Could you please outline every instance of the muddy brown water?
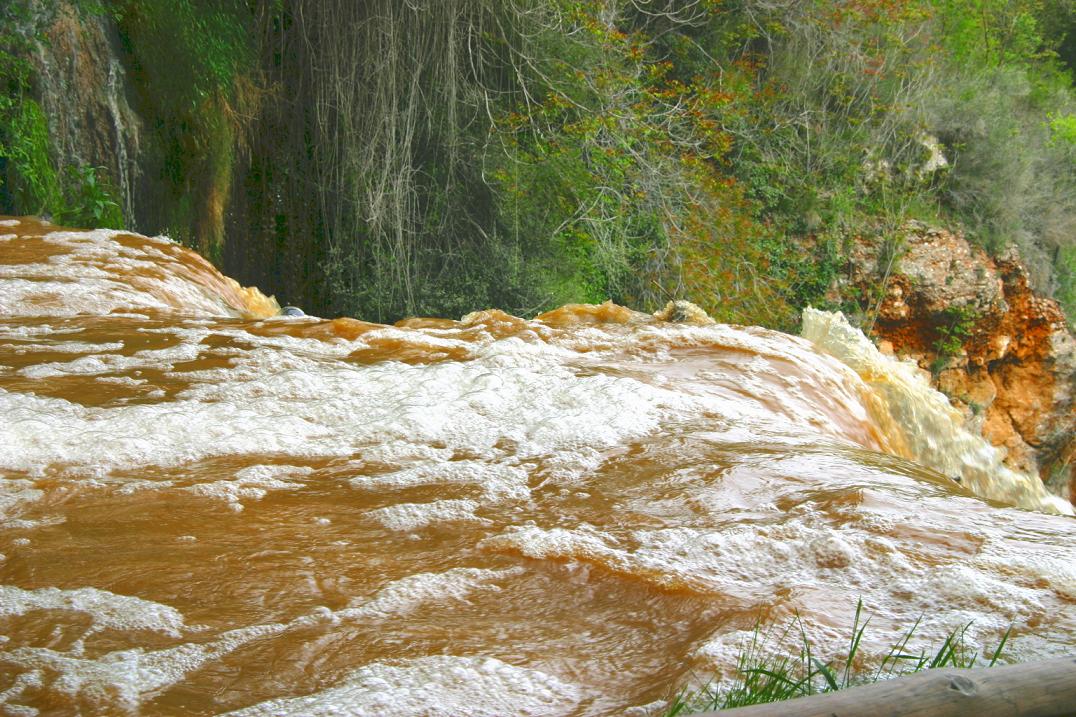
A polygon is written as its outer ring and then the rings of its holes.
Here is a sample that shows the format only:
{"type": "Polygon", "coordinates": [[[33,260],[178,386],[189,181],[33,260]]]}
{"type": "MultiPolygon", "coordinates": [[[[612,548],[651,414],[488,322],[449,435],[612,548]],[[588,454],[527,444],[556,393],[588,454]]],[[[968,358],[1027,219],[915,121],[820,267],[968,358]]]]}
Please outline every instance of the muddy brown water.
{"type": "Polygon", "coordinates": [[[219,275],[200,257],[165,240],[107,231],[72,232],[32,219],[3,219],[0,236],[0,712],[11,715],[571,715],[654,714],[679,685],[729,675],[759,616],[779,622],[799,612],[823,655],[843,646],[858,599],[872,616],[863,661],[875,660],[921,614],[923,647],[963,624],[970,649],[992,648],[1012,623],[1011,660],[1070,653],[1076,637],[1076,522],[1006,503],[1050,510],[1049,499],[988,477],[959,484],[898,425],[895,393],[804,339],[756,328],[665,323],[614,305],[565,307],[528,321],[493,310],[453,320],[415,318],[390,327],[350,319],[276,318],[274,302],[219,275]]]}

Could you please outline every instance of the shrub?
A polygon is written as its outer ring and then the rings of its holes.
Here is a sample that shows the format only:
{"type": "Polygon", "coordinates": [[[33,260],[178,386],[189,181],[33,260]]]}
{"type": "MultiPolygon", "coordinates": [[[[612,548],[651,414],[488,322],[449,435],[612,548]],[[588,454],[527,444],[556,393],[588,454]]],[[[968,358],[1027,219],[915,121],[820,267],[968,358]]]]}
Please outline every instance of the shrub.
{"type": "Polygon", "coordinates": [[[30,8],[26,2],[13,2],[0,9],[0,113],[0,198],[3,202],[0,210],[11,213],[40,213],[52,211],[62,197],[58,178],[49,157],[48,128],[40,105],[29,96],[32,67],[26,58],[32,47],[33,39],[30,8]]]}
{"type": "Polygon", "coordinates": [[[117,193],[102,178],[104,168],[84,166],[86,167],[67,167],[64,189],[64,201],[61,209],[54,216],[60,223],[72,226],[83,227],[123,229],[124,219],[120,207],[115,198],[117,193]]]}

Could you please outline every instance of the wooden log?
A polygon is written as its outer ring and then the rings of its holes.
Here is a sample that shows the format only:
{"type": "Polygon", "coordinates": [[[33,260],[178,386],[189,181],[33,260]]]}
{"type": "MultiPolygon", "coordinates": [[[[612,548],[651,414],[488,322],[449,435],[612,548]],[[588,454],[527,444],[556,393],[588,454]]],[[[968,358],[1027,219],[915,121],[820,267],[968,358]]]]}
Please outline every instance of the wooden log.
{"type": "Polygon", "coordinates": [[[794,715],[798,717],[1015,717],[1059,717],[1076,715],[1076,655],[1044,661],[970,670],[941,668],[839,691],[778,702],[707,713],[712,717],[772,717],[794,715]]]}

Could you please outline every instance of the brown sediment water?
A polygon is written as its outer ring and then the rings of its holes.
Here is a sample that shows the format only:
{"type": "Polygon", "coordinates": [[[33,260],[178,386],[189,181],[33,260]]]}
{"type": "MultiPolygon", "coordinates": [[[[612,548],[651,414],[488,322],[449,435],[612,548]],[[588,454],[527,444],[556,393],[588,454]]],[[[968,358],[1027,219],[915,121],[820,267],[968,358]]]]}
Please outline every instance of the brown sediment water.
{"type": "Polygon", "coordinates": [[[528,321],[492,309],[454,320],[414,318],[389,327],[355,320],[277,317],[275,302],[220,275],[200,257],[166,240],[110,231],[72,232],[32,219],[0,220],[0,712],[12,715],[595,715],[660,713],[661,703],[679,684],[729,673],[757,618],[802,614],[824,653],[842,646],[858,598],[873,617],[863,659],[879,655],[921,614],[925,644],[966,623],[970,648],[992,647],[1012,623],[1014,660],[1064,654],[1076,640],[1076,522],[1030,478],[1010,473],[907,368],[881,356],[835,316],[808,313],[805,339],[756,328],[670,323],[614,305],[566,306],[528,321]]]}

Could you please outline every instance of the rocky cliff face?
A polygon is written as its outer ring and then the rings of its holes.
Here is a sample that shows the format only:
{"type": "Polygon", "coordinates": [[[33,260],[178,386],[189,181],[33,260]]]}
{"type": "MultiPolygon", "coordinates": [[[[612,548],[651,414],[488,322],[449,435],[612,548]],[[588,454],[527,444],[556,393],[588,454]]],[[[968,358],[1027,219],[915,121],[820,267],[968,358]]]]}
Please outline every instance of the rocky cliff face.
{"type": "Polygon", "coordinates": [[[35,66],[34,92],[46,115],[51,148],[62,166],[76,167],[85,166],[104,168],[104,173],[118,191],[125,217],[136,218],[135,198],[138,186],[141,122],[128,99],[131,92],[120,58],[119,39],[113,22],[105,14],[79,13],[71,3],[37,0],[31,4],[30,24],[23,34],[35,38],[31,61],[35,66]]]}
{"type": "Polygon", "coordinates": [[[1014,251],[995,259],[968,243],[962,235],[912,222],[905,226],[897,243],[886,246],[860,239],[853,243],[846,286],[839,287],[843,295],[856,294],[865,312],[865,324],[883,349],[914,360],[932,375],[934,385],[964,412],[971,427],[1008,452],[1006,462],[1015,469],[1039,475],[1052,491],[1076,503],[1076,341],[1057,302],[1034,294],[1027,272],[1014,251]]]}

